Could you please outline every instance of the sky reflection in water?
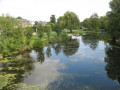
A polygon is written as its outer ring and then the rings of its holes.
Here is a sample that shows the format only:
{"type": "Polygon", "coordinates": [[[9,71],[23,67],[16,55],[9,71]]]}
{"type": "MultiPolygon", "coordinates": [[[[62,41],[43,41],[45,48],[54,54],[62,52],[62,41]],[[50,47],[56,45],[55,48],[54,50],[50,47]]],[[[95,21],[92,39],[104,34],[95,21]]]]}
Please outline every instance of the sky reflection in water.
{"type": "MultiPolygon", "coordinates": [[[[57,55],[56,56],[55,46],[51,45],[47,47],[44,47],[43,51],[45,58],[44,62],[40,63],[41,62],[37,62],[38,56],[38,52],[37,52],[34,50],[32,50],[32,52],[30,54],[33,58],[35,62],[34,64],[35,68],[34,69],[29,76],[25,77],[23,83],[34,86],[35,85],[39,85],[39,88],[43,89],[56,90],[74,90],[72,89],[78,90],[82,89],[89,90],[100,90],[98,89],[105,90],[110,90],[119,89],[119,85],[117,81],[113,81],[107,77],[107,74],[105,68],[106,64],[104,60],[105,56],[106,56],[105,51],[104,49],[107,47],[104,43],[103,41],[96,40],[92,42],[91,40],[87,41],[83,40],[83,37],[71,37],[74,39],[72,40],[77,39],[77,41],[73,43],[79,43],[79,47],[78,49],[76,48],[76,51],[75,53],[74,50],[72,55],[68,49],[68,47],[71,47],[71,45],[68,45],[73,42],[71,42],[60,47],[61,49],[57,55]],[[46,52],[49,47],[49,53],[46,53],[46,52]]],[[[76,47],[72,47],[73,48],[75,48],[76,47]]]]}

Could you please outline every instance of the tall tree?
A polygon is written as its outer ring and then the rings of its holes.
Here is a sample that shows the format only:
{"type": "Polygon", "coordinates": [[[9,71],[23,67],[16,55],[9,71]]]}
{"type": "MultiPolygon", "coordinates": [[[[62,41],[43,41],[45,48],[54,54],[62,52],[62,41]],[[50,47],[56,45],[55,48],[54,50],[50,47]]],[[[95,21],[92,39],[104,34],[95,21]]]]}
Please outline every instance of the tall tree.
{"type": "Polygon", "coordinates": [[[99,17],[97,13],[94,13],[92,16],[91,14],[90,21],[91,30],[98,31],[100,26],[99,17]]]}
{"type": "Polygon", "coordinates": [[[83,27],[90,29],[91,28],[90,23],[90,19],[89,18],[85,18],[87,19],[83,19],[85,20],[81,23],[83,27]]]}
{"type": "Polygon", "coordinates": [[[63,20],[64,20],[65,28],[70,30],[70,31],[72,34],[72,30],[75,29],[79,29],[79,26],[80,22],[78,16],[73,12],[71,12],[67,11],[64,15],[63,20]]]}
{"type": "Polygon", "coordinates": [[[56,20],[55,15],[51,15],[50,20],[51,23],[56,23],[56,20]]]}
{"type": "Polygon", "coordinates": [[[41,38],[42,38],[44,32],[44,28],[40,22],[37,26],[38,33],[38,37],[41,38]]]}
{"type": "Polygon", "coordinates": [[[120,34],[120,0],[113,0],[110,2],[110,6],[111,10],[112,11],[108,12],[107,16],[108,14],[108,22],[109,20],[108,25],[108,31],[110,35],[112,35],[114,41],[116,42],[116,40],[117,36],[116,38],[117,34],[120,34]]]}
{"type": "Polygon", "coordinates": [[[102,29],[107,30],[107,26],[108,20],[107,14],[106,16],[101,16],[100,19],[100,29],[102,29]]]}

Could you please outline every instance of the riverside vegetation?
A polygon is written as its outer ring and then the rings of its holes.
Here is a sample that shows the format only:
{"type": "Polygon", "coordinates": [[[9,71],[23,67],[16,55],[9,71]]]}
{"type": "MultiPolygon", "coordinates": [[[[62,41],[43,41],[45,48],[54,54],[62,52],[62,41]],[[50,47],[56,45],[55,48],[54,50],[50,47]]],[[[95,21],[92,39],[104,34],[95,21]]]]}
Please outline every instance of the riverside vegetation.
{"type": "MultiPolygon", "coordinates": [[[[47,46],[46,54],[48,57],[52,56],[50,52],[51,52],[51,47],[56,51],[54,52],[58,55],[62,50],[65,56],[71,56],[75,54],[78,51],[79,43],[76,39],[72,39],[69,35],[71,34],[77,36],[82,36],[82,41],[84,45],[88,45],[92,50],[96,49],[99,42],[100,41],[104,41],[105,43],[109,43],[110,46],[105,48],[105,55],[106,53],[105,61],[107,64],[105,69],[106,69],[108,76],[114,80],[118,80],[119,82],[119,73],[117,70],[119,70],[119,59],[120,38],[120,4],[119,0],[111,0],[110,5],[111,11],[107,12],[105,16],[98,17],[97,13],[95,13],[88,18],[86,18],[82,23],[77,16],[74,12],[67,11],[64,15],[59,17],[56,22],[55,14],[50,17],[50,22],[48,22],[46,26],[44,26],[40,23],[36,21],[34,25],[31,27],[27,26],[23,27],[21,22],[17,21],[16,18],[7,15],[5,16],[0,16],[0,89],[7,90],[14,90],[20,86],[20,85],[25,88],[26,88],[30,87],[19,82],[22,82],[24,77],[31,73],[31,69],[32,71],[34,67],[33,65],[33,61],[29,54],[32,49],[36,50],[37,53],[38,51],[38,61],[42,63],[43,62],[45,57],[43,52],[43,48],[47,46]],[[114,72],[116,68],[116,73],[115,71],[113,74],[110,70],[110,67],[114,72]],[[36,35],[32,35],[36,30],[37,29],[36,35]],[[115,59],[117,61],[113,61],[114,57],[119,57],[115,59]],[[23,52],[26,51],[27,53],[23,52]],[[115,66],[116,64],[116,67],[112,67],[115,66]]],[[[89,89],[86,85],[85,87],[81,89],[89,89]]]]}

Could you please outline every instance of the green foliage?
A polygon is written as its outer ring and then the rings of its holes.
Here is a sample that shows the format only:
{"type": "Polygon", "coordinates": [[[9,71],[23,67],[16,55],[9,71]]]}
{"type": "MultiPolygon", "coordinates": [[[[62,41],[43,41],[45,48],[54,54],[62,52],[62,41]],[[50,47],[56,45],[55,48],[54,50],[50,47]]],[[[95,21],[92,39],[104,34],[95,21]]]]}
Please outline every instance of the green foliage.
{"type": "Polygon", "coordinates": [[[50,22],[55,24],[56,22],[56,20],[55,15],[51,15],[50,20],[50,22]]]}
{"type": "Polygon", "coordinates": [[[98,31],[99,31],[100,24],[98,15],[96,14],[98,13],[94,13],[90,18],[90,22],[91,30],[98,31]]]}
{"type": "Polygon", "coordinates": [[[27,45],[31,44],[30,43],[30,42],[32,35],[33,31],[31,27],[26,27],[25,30],[26,42],[27,45]]]}
{"type": "Polygon", "coordinates": [[[15,19],[9,16],[5,17],[1,16],[0,19],[0,28],[2,31],[2,35],[0,37],[0,53],[3,53],[3,56],[9,55],[13,53],[13,52],[17,52],[16,53],[25,49],[28,44],[29,46],[30,39],[32,35],[31,31],[32,31],[31,29],[27,28],[23,29],[25,28],[22,28],[22,26],[20,22],[19,22],[15,19]]]}
{"type": "Polygon", "coordinates": [[[49,39],[51,31],[51,27],[49,26],[44,26],[44,30],[47,34],[48,38],[49,39]]]}
{"type": "Polygon", "coordinates": [[[62,27],[60,24],[56,23],[54,29],[54,30],[57,34],[58,38],[59,37],[61,33],[63,28],[62,27]]]}
{"type": "Polygon", "coordinates": [[[15,19],[23,19],[23,18],[19,16],[15,19]]]}
{"type": "Polygon", "coordinates": [[[73,29],[79,29],[79,26],[80,22],[78,16],[73,12],[71,12],[67,11],[64,15],[63,17],[65,28],[70,30],[71,33],[73,29]]]}
{"type": "Polygon", "coordinates": [[[86,28],[90,29],[88,30],[99,31],[100,29],[100,24],[103,22],[100,23],[99,17],[96,12],[95,14],[94,12],[93,16],[92,14],[90,18],[87,18],[81,23],[83,27],[84,26],[86,28]]]}
{"type": "Polygon", "coordinates": [[[101,16],[100,19],[100,29],[102,29],[107,30],[107,26],[108,20],[107,14],[106,16],[101,16]]]}
{"type": "Polygon", "coordinates": [[[83,27],[90,29],[91,28],[90,24],[90,20],[91,19],[87,18],[81,23],[83,27]]]}
{"type": "Polygon", "coordinates": [[[58,23],[62,21],[63,21],[63,16],[60,16],[57,20],[58,23]]]}
{"type": "Polygon", "coordinates": [[[120,33],[120,0],[112,0],[110,3],[110,5],[111,11],[107,13],[108,17],[108,30],[109,34],[110,34],[114,37],[115,37],[117,36],[115,35],[120,33]]]}
{"type": "Polygon", "coordinates": [[[0,76],[0,89],[2,89],[5,85],[6,87],[7,81],[7,80],[5,76],[1,75],[0,76]]]}
{"type": "Polygon", "coordinates": [[[61,33],[61,37],[64,41],[64,39],[68,39],[70,37],[66,34],[68,33],[61,33]]]}
{"type": "Polygon", "coordinates": [[[15,57],[8,57],[1,60],[0,61],[2,67],[0,69],[0,89],[5,90],[17,90],[17,87],[19,86],[18,82],[19,84],[23,79],[23,77],[31,73],[31,69],[32,70],[34,66],[33,67],[33,63],[32,59],[33,60],[30,56],[30,54],[29,56],[30,51],[27,51],[27,53],[23,53],[19,56],[15,57]]]}
{"type": "Polygon", "coordinates": [[[39,23],[37,26],[38,33],[38,37],[41,39],[44,33],[44,26],[43,28],[42,24],[39,23]]]}
{"type": "Polygon", "coordinates": [[[54,30],[55,24],[50,22],[49,21],[48,26],[50,26],[52,30],[54,30]]]}
{"type": "Polygon", "coordinates": [[[38,40],[33,43],[33,48],[42,48],[43,46],[43,44],[41,40],[38,40]]]}

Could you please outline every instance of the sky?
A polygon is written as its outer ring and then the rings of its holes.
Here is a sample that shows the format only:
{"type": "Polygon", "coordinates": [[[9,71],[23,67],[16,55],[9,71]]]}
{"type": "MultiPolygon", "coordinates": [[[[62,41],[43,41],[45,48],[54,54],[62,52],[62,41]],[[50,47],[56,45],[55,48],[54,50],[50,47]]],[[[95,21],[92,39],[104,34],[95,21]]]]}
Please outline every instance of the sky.
{"type": "Polygon", "coordinates": [[[4,14],[2,13],[6,14],[6,13],[10,15],[11,16],[16,17],[20,16],[26,19],[30,20],[45,21],[50,21],[50,17],[51,15],[55,15],[57,19],[59,16],[63,16],[66,11],[72,11],[77,14],[80,20],[81,21],[82,21],[86,18],[89,18],[92,14],[96,12],[99,16],[104,16],[108,10],[109,11],[110,11],[109,4],[110,0],[0,0],[0,15],[4,14]]]}

